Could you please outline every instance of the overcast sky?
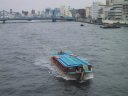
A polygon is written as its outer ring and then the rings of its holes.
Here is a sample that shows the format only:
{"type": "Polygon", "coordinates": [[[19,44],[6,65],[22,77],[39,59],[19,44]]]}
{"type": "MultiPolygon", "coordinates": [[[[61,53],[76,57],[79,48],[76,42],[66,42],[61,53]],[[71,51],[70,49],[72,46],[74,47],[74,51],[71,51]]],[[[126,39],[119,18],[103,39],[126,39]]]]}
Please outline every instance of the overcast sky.
{"type": "Polygon", "coordinates": [[[28,11],[32,9],[38,10],[40,11],[45,9],[46,8],[54,8],[62,6],[62,5],[69,6],[72,8],[86,8],[84,7],[89,6],[91,5],[93,1],[100,1],[104,3],[106,0],[0,0],[0,11],[2,10],[6,10],[13,9],[15,11],[28,10],[28,11]]]}

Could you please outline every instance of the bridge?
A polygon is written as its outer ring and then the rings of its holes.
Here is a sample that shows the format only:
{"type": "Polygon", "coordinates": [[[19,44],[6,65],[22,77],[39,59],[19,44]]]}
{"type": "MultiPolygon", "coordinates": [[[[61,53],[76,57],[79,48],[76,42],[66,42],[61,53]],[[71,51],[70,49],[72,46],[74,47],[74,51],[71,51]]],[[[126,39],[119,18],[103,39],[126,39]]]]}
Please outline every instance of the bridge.
{"type": "Polygon", "coordinates": [[[54,11],[51,17],[35,16],[30,16],[32,17],[27,16],[23,16],[19,13],[17,12],[13,12],[11,13],[4,10],[2,11],[0,11],[0,22],[1,20],[4,24],[6,21],[19,20],[26,20],[30,21],[35,20],[51,20],[52,22],[56,22],[57,20],[68,21],[75,21],[75,18],[71,17],[67,17],[57,16],[54,14],[54,11]]]}

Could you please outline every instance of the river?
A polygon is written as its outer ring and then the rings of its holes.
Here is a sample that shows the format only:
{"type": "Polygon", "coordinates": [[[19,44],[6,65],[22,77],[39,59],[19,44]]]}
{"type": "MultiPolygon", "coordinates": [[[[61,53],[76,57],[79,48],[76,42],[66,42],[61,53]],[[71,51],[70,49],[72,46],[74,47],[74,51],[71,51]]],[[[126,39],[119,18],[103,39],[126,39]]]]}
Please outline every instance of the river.
{"type": "Polygon", "coordinates": [[[117,29],[101,29],[99,25],[85,24],[81,27],[79,22],[36,22],[28,23],[22,22],[24,23],[10,23],[0,24],[0,96],[127,96],[128,94],[128,31],[128,27],[124,27],[117,29]],[[57,76],[58,75],[56,71],[51,65],[50,59],[50,54],[54,53],[61,50],[70,51],[79,56],[87,58],[92,65],[93,63],[94,69],[94,79],[91,80],[84,83],[79,83],[75,81],[66,80],[61,77],[57,76]]]}

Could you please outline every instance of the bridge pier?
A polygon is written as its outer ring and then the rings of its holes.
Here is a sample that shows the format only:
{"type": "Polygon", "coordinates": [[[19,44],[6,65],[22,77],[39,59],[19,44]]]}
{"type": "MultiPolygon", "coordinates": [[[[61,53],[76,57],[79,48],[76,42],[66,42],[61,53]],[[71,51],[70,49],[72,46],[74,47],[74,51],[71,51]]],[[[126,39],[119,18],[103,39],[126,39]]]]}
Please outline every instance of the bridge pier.
{"type": "Polygon", "coordinates": [[[52,19],[52,22],[56,22],[56,19],[52,19]]]}
{"type": "Polygon", "coordinates": [[[3,20],[3,25],[5,22],[5,20],[3,20]]]}

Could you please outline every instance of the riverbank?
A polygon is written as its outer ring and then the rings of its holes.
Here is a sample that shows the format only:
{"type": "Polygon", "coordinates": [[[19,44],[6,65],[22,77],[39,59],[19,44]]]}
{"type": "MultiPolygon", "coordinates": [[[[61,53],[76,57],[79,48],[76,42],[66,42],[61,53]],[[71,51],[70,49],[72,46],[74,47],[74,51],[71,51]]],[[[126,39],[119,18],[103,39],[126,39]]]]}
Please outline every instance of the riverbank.
{"type": "Polygon", "coordinates": [[[98,19],[100,20],[94,20],[96,21],[89,19],[79,18],[81,19],[78,19],[75,21],[85,23],[98,25],[109,24],[115,24],[121,27],[128,27],[128,23],[127,23],[123,21],[117,22],[118,21],[106,20],[102,20],[98,19]]]}

